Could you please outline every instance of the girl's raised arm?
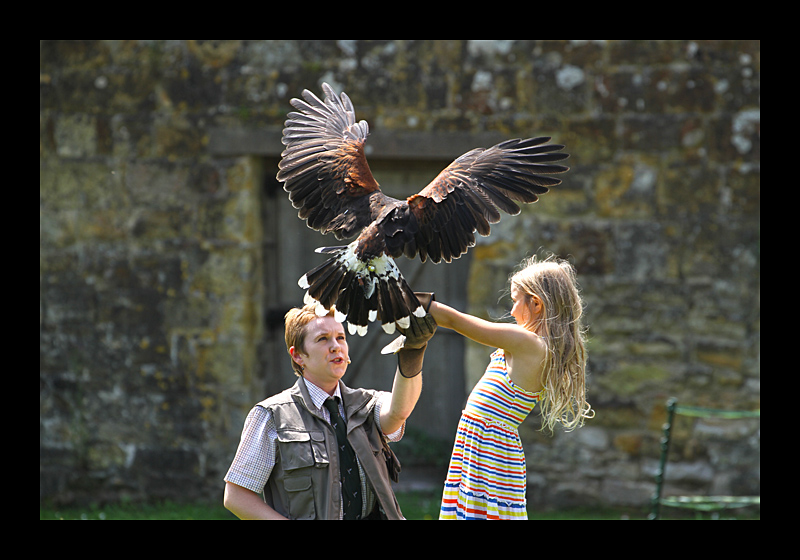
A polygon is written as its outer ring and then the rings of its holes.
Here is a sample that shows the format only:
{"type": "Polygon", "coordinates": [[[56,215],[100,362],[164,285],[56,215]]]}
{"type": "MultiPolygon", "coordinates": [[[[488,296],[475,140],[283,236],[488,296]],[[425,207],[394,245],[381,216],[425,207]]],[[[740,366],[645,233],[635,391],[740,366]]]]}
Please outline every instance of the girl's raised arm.
{"type": "Polygon", "coordinates": [[[451,329],[479,343],[492,347],[502,348],[513,354],[527,354],[539,346],[540,338],[532,332],[516,324],[506,323],[494,323],[459,311],[441,303],[433,301],[429,311],[439,326],[451,329]]]}

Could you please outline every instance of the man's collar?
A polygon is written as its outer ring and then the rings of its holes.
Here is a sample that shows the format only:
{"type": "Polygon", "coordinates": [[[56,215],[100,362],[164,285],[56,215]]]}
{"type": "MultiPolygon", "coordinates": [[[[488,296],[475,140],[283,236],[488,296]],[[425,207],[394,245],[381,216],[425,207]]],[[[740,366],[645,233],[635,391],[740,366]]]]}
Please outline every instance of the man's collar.
{"type": "MultiPolygon", "coordinates": [[[[323,409],[323,404],[327,398],[331,396],[325,391],[303,377],[302,379],[305,384],[314,406],[319,410],[323,409]]],[[[337,383],[335,391],[332,396],[341,398],[340,384],[337,383]]]]}

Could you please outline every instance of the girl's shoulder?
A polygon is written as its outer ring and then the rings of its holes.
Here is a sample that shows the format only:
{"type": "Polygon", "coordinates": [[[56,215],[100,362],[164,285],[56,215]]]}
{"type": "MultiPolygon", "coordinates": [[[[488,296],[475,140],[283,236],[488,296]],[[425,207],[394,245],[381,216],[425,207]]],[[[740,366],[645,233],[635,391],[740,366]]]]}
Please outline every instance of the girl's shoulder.
{"type": "Polygon", "coordinates": [[[532,343],[526,351],[511,352],[507,349],[502,349],[508,374],[512,381],[527,392],[536,393],[543,390],[542,377],[547,355],[547,345],[541,337],[536,336],[536,340],[532,339],[532,343]]]}

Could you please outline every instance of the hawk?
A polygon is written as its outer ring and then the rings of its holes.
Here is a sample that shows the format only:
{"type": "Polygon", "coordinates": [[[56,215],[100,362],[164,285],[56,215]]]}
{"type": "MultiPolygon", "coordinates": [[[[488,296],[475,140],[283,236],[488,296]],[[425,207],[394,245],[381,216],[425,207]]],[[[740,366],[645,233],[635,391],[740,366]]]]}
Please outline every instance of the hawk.
{"type": "Polygon", "coordinates": [[[324,234],[331,233],[340,241],[358,235],[349,245],[317,248],[316,252],[330,255],[327,260],[301,277],[297,284],[307,290],[304,303],[317,302],[320,315],[333,306],[340,322],[347,321],[350,334],[366,335],[368,323],[379,319],[385,332],[392,334],[396,327],[408,328],[411,314],[421,318],[426,313],[393,260],[401,256],[446,263],[462,255],[475,244],[475,231],[484,237],[490,235],[490,225],[499,221],[501,211],[514,216],[521,211],[516,202],[532,203],[562,180],[549,175],[567,172],[568,167],[554,163],[568,158],[561,145],[549,144],[549,137],[508,140],[486,149],[476,148],[457,158],[420,192],[401,201],[383,194],[371,172],[363,149],[370,130],[366,121],[356,121],[353,103],[343,91],[339,97],[327,83],[323,83],[324,101],[306,89],[302,92],[303,100],[295,98],[289,102],[298,112],[288,113],[282,139],[285,146],[277,175],[299,216],[308,226],[324,234]]]}

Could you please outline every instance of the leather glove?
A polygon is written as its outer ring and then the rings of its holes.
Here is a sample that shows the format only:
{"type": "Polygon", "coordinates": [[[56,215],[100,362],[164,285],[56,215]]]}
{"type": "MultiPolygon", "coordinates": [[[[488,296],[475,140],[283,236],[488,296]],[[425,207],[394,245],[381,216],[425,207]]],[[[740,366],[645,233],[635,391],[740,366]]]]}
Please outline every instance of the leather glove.
{"type": "Polygon", "coordinates": [[[437,325],[432,315],[428,314],[421,318],[418,318],[412,315],[409,328],[401,331],[405,337],[403,349],[421,349],[425,347],[436,331],[437,325]]]}
{"type": "MultiPolygon", "coordinates": [[[[436,322],[430,314],[426,314],[422,319],[412,315],[410,317],[410,325],[408,329],[399,329],[402,335],[381,350],[382,355],[394,353],[398,355],[398,363],[397,370],[401,376],[408,378],[414,377],[421,373],[425,350],[428,342],[433,336],[437,327],[436,322]]],[[[429,309],[434,297],[434,293],[415,293],[426,311],[429,309]]]]}
{"type": "MultiPolygon", "coordinates": [[[[432,316],[428,314],[420,320],[413,315],[410,316],[411,322],[409,329],[398,329],[402,334],[381,350],[381,354],[395,354],[404,349],[416,349],[424,347],[429,339],[433,336],[437,326],[432,316]]],[[[435,298],[434,292],[414,292],[415,295],[427,313],[431,305],[435,298]]]]}

